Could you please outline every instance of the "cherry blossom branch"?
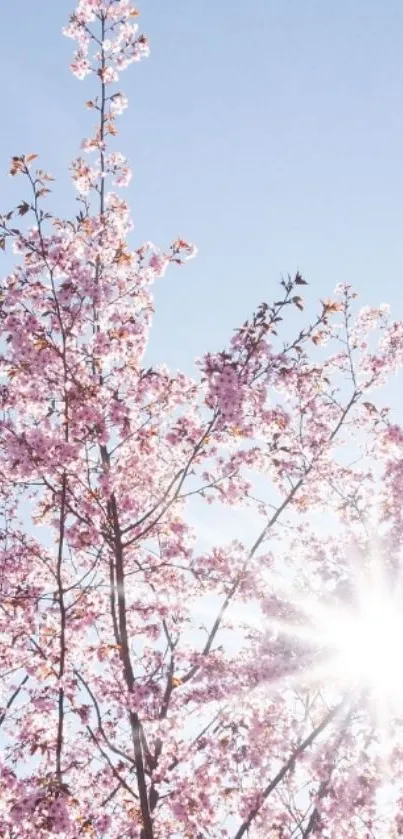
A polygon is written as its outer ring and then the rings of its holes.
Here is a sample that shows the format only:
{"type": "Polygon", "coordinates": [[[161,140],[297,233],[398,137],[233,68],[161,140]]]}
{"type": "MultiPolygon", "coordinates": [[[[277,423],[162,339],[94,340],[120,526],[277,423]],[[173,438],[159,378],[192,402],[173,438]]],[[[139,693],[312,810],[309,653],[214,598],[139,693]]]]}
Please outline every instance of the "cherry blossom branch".
{"type": "MultiPolygon", "coordinates": [[[[114,535],[117,601],[117,609],[120,643],[120,648],[125,680],[129,693],[134,689],[134,677],[130,654],[129,641],[127,626],[127,613],[125,587],[124,560],[123,548],[116,501],[114,494],[112,494],[109,502],[114,535]]],[[[143,839],[153,839],[154,835],[147,789],[143,756],[140,719],[136,711],[130,710],[129,715],[134,751],[137,781],[139,791],[140,805],[143,823],[143,839]]]]}
{"type": "MultiPolygon", "coordinates": [[[[62,577],[62,569],[65,527],[65,509],[66,487],[66,476],[63,477],[60,516],[59,544],[57,562],[57,576],[58,598],[60,613],[60,657],[58,677],[60,679],[63,677],[65,669],[66,643],[66,611],[64,601],[64,593],[62,577]]],[[[56,750],[56,776],[61,783],[62,773],[61,762],[62,758],[64,717],[64,689],[60,686],[58,697],[58,720],[56,750]]]]}
{"type": "Polygon", "coordinates": [[[79,671],[75,669],[74,672],[78,679],[82,683],[90,697],[93,704],[97,719],[98,728],[105,742],[111,751],[123,758],[133,766],[135,766],[135,762],[133,758],[111,742],[105,731],[99,706],[99,704],[93,692],[85,679],[79,671]]]}
{"type": "Polygon", "coordinates": [[[138,802],[138,796],[130,786],[120,774],[119,772],[113,764],[109,756],[102,747],[99,742],[97,738],[92,730],[91,726],[87,725],[86,728],[91,738],[96,745],[99,751],[106,761],[112,772],[114,776],[119,782],[121,786],[128,791],[131,796],[138,802]]]}
{"type": "Polygon", "coordinates": [[[270,783],[266,786],[261,795],[261,801],[257,806],[253,808],[232,839],[241,839],[249,829],[252,823],[260,811],[263,805],[269,796],[280,783],[286,775],[294,766],[299,757],[313,744],[318,737],[336,717],[345,705],[347,699],[342,699],[344,700],[328,712],[321,722],[304,740],[293,752],[288,760],[279,771],[270,783]]]}
{"type": "MultiPolygon", "coordinates": [[[[320,825],[320,815],[318,806],[316,805],[313,809],[310,815],[306,828],[302,829],[301,839],[307,839],[320,825]]],[[[330,780],[330,776],[329,779],[321,782],[316,798],[317,802],[321,801],[327,793],[329,786],[330,780]]]]}
{"type": "MultiPolygon", "coordinates": [[[[202,651],[202,655],[206,656],[210,651],[225,614],[243,579],[245,571],[248,565],[270,530],[280,517],[286,508],[291,502],[315,466],[317,456],[306,469],[304,475],[298,480],[282,503],[276,510],[257,538],[249,552],[224,601],[216,618],[205,645],[202,651]]],[[[342,425],[345,418],[358,398],[358,393],[354,391],[333,430],[326,445],[329,445],[336,436],[342,425]]],[[[182,683],[188,682],[200,668],[200,664],[195,664],[181,679],[182,683]]]]}
{"type": "Polygon", "coordinates": [[[163,495],[154,506],[135,523],[126,527],[122,530],[122,534],[126,534],[146,521],[158,508],[162,504],[164,505],[157,517],[150,525],[132,539],[124,542],[124,548],[128,547],[134,542],[144,538],[151,529],[157,524],[175,500],[179,497],[180,491],[188,475],[193,462],[199,453],[208,436],[209,436],[217,419],[217,415],[215,414],[204,431],[200,439],[194,447],[192,453],[183,469],[179,470],[169,484],[163,495]],[[179,481],[172,496],[165,505],[164,502],[178,479],[179,481]]]}
{"type": "Polygon", "coordinates": [[[11,707],[25,685],[29,679],[29,674],[25,675],[20,684],[14,691],[7,702],[5,706],[4,710],[0,715],[0,727],[2,726],[5,720],[8,711],[11,707]]]}
{"type": "MultiPolygon", "coordinates": [[[[131,660],[127,627],[124,561],[122,537],[115,495],[112,493],[108,502],[108,514],[113,534],[113,557],[110,562],[110,602],[113,625],[116,639],[119,644],[120,652],[127,689],[131,694],[134,684],[134,678],[131,660]]],[[[150,813],[144,767],[141,737],[141,724],[136,711],[129,710],[129,716],[133,742],[136,772],[143,826],[141,835],[143,839],[153,839],[153,828],[150,813]]],[[[97,74],[101,81],[101,104],[99,108],[100,121],[99,132],[100,148],[99,219],[103,222],[105,207],[105,117],[106,89],[105,82],[106,64],[104,43],[105,39],[106,11],[102,9],[97,16],[101,24],[101,52],[100,64],[97,74]]],[[[106,470],[110,469],[110,456],[105,446],[100,446],[101,460],[106,470]]],[[[102,268],[101,257],[99,253],[96,261],[95,284],[98,285],[102,268]]],[[[98,314],[94,299],[93,309],[94,333],[98,331],[98,314]]],[[[97,371],[94,356],[92,364],[94,375],[97,371]]],[[[99,384],[103,383],[102,371],[99,371],[99,384]]]]}
{"type": "MultiPolygon", "coordinates": [[[[199,733],[188,745],[188,749],[190,752],[205,735],[211,728],[214,724],[220,717],[222,713],[222,710],[219,710],[214,716],[199,733]]],[[[181,757],[176,757],[169,766],[168,769],[170,772],[177,767],[181,761],[181,757]]]]}
{"type": "Polygon", "coordinates": [[[331,764],[329,769],[328,776],[325,780],[321,781],[316,797],[316,803],[311,813],[307,824],[302,834],[301,839],[307,839],[320,825],[320,813],[318,803],[327,795],[330,785],[332,776],[335,768],[338,749],[339,749],[345,734],[347,727],[351,720],[354,710],[353,706],[347,714],[335,743],[332,748],[331,764]]]}

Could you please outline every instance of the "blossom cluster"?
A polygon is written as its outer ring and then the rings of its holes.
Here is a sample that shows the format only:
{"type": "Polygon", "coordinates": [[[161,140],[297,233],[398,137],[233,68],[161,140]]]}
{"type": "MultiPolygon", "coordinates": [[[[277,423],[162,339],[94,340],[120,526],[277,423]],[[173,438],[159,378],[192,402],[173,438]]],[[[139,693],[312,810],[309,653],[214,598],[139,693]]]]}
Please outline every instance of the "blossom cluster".
{"type": "Polygon", "coordinates": [[[384,306],[356,311],[355,292],[345,284],[320,304],[317,316],[301,327],[303,277],[299,273],[282,280],[278,301],[263,304],[235,331],[227,349],[204,354],[193,378],[159,363],[149,367],[146,356],[154,309],[152,284],[195,255],[195,247],[179,235],[165,251],[149,240],[131,249],[132,224],[128,204],[117,192],[130,181],[127,158],[113,148],[117,117],[128,107],[125,95],[111,89],[123,68],[148,54],[147,40],[137,30],[137,10],[126,0],[80,0],[64,33],[79,43],[71,70],[80,79],[91,73],[100,93],[86,103],[98,122],[71,169],[81,208],[74,219],[59,219],[42,209],[52,179],[29,154],[13,158],[10,172],[29,192],[13,212],[0,217],[0,247],[12,246],[18,263],[3,281],[0,304],[0,695],[0,835],[12,839],[189,839],[252,839],[321,836],[343,839],[400,836],[403,764],[402,728],[395,724],[388,759],[397,794],[388,811],[378,803],[390,740],[376,723],[368,685],[358,685],[335,666],[334,650],[325,633],[328,620],[355,608],[354,587],[358,575],[370,577],[375,562],[398,595],[402,570],[403,430],[373,392],[403,365],[403,327],[384,306]]]}

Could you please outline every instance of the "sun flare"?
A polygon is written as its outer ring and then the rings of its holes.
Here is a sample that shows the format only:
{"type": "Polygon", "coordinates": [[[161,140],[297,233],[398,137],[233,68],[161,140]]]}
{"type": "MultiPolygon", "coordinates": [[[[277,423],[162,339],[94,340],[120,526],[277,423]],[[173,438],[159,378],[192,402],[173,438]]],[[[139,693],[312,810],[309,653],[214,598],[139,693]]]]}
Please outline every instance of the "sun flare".
{"type": "Polygon", "coordinates": [[[362,597],[356,611],[352,613],[341,611],[330,612],[326,634],[328,643],[334,650],[335,655],[333,661],[335,672],[352,685],[370,689],[372,693],[381,695],[390,699],[403,697],[403,670],[402,655],[403,633],[403,615],[394,599],[383,594],[369,591],[362,597]]]}
{"type": "MultiPolygon", "coordinates": [[[[295,640],[294,653],[290,655],[297,667],[279,678],[290,684],[310,684],[330,690],[358,692],[370,702],[378,717],[388,718],[392,709],[400,708],[403,698],[403,586],[396,580],[394,586],[385,574],[377,557],[373,557],[370,567],[352,571],[349,578],[339,582],[333,590],[319,590],[308,592],[294,587],[292,581],[279,574],[273,585],[274,601],[288,613],[287,617],[271,615],[261,617],[266,627],[269,650],[272,639],[275,644],[285,638],[285,649],[292,651],[295,640]]],[[[258,618],[251,615],[250,622],[258,623],[258,618]]]]}

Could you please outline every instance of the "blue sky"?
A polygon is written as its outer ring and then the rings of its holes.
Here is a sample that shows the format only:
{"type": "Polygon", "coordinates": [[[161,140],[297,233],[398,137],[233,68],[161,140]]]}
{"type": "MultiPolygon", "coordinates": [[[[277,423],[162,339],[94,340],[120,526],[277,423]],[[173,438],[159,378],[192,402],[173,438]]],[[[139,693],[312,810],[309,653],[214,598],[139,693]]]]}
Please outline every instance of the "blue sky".
{"type": "MultiPolygon", "coordinates": [[[[120,149],[130,157],[134,174],[128,193],[136,225],[135,242],[149,239],[163,246],[180,234],[199,244],[199,258],[182,269],[172,269],[157,288],[157,311],[151,347],[152,358],[163,360],[189,371],[192,359],[207,349],[220,349],[232,331],[261,300],[276,296],[280,274],[300,270],[310,283],[309,299],[327,296],[338,281],[347,280],[357,287],[363,303],[390,302],[397,316],[403,316],[401,288],[403,275],[403,62],[401,56],[403,7],[400,1],[314,0],[171,0],[139,0],[140,24],[151,40],[152,57],[122,74],[121,87],[129,96],[130,108],[120,120],[120,149]]],[[[3,82],[0,144],[1,204],[4,209],[20,200],[19,182],[6,178],[9,156],[24,152],[39,151],[42,165],[58,177],[51,203],[60,214],[72,211],[74,194],[68,179],[68,161],[75,156],[90,116],[82,106],[93,90],[91,79],[79,83],[66,69],[74,43],[62,37],[61,29],[74,5],[70,0],[21,0],[17,5],[4,4],[0,58],[3,82]]]]}

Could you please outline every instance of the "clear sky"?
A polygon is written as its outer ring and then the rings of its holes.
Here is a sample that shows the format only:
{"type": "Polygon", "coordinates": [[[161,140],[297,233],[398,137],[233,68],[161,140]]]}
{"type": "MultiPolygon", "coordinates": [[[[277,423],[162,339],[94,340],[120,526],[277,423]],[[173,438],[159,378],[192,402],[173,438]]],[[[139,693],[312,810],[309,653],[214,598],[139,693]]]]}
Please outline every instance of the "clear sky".
{"type": "MultiPolygon", "coordinates": [[[[172,269],[158,286],[155,330],[151,348],[153,357],[189,371],[192,358],[209,348],[219,350],[233,330],[261,300],[274,297],[280,274],[300,270],[310,283],[309,297],[328,296],[338,281],[351,281],[361,293],[362,303],[390,302],[397,316],[403,316],[403,166],[403,6],[400,0],[219,0],[139,0],[140,24],[151,40],[151,58],[123,73],[121,84],[131,103],[120,122],[120,149],[130,157],[134,172],[129,191],[136,227],[136,243],[148,238],[164,247],[179,234],[199,244],[199,257],[184,269],[172,269]]],[[[68,213],[74,206],[66,169],[69,159],[76,155],[89,115],[82,103],[92,94],[92,81],[78,82],[66,69],[73,46],[60,32],[75,4],[70,0],[21,0],[3,4],[1,30],[2,125],[0,135],[1,205],[4,210],[21,198],[19,184],[6,177],[9,156],[24,152],[39,151],[42,165],[58,177],[52,202],[58,213],[68,213]]]]}

